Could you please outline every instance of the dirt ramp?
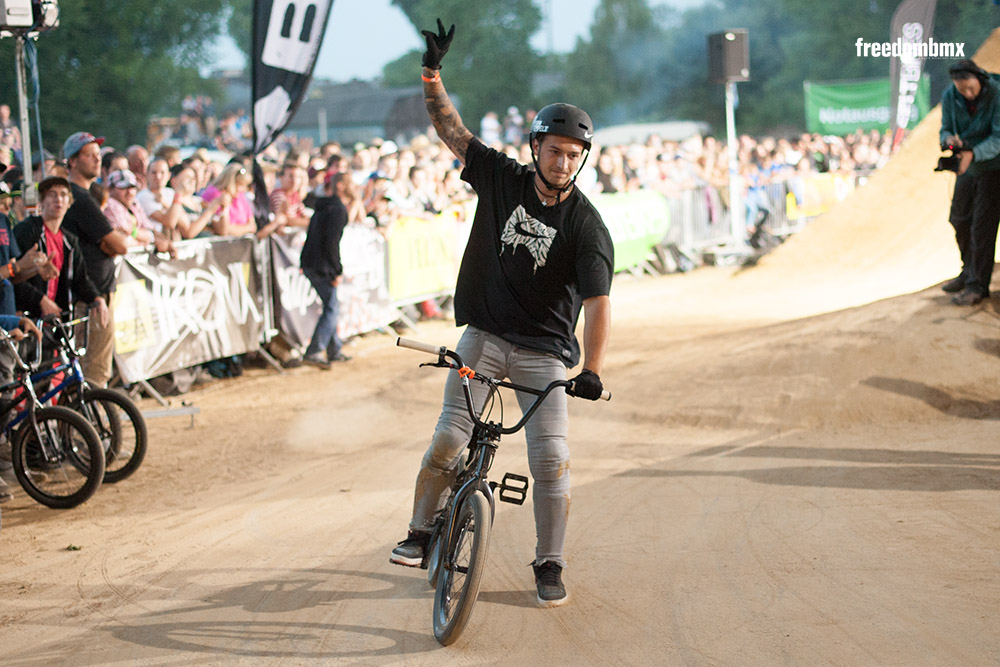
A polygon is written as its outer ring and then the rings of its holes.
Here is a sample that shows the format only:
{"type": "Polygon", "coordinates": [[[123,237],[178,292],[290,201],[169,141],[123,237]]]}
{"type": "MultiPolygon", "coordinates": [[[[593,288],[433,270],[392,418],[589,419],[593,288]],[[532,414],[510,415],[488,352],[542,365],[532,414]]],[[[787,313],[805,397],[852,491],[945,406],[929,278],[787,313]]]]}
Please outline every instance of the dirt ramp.
{"type": "MultiPolygon", "coordinates": [[[[947,295],[934,288],[884,301],[789,322],[694,337],[669,343],[671,354],[651,363],[625,364],[614,378],[620,410],[625,406],[645,406],[625,419],[651,419],[646,393],[661,397],[653,409],[653,422],[664,428],[682,427],[782,431],[802,429],[878,428],[953,420],[1000,420],[1000,316],[992,306],[962,310],[947,303],[947,295]]],[[[626,351],[614,350],[616,359],[626,351]]]]}
{"type": "MultiPolygon", "coordinates": [[[[759,265],[738,278],[761,290],[772,291],[788,284],[810,288],[812,296],[801,304],[807,312],[822,312],[861,304],[888,297],[917,291],[952,277],[960,270],[960,261],[948,215],[955,175],[933,171],[940,152],[938,142],[941,119],[939,104],[911,133],[899,152],[862,188],[762,260],[759,265]]],[[[1000,71],[1000,32],[998,28],[974,56],[977,63],[991,71],[1000,71]]]]}

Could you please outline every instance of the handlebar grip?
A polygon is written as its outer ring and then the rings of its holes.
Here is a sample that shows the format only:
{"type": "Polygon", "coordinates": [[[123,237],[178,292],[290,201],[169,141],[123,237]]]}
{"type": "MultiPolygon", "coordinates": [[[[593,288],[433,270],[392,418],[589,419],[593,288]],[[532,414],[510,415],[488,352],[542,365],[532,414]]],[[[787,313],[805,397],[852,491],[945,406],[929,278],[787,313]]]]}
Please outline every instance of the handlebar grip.
{"type": "Polygon", "coordinates": [[[612,395],[610,391],[606,390],[605,389],[602,393],[601,398],[600,400],[609,401],[611,400],[612,395]]]}
{"type": "Polygon", "coordinates": [[[417,341],[400,337],[398,337],[396,342],[397,346],[411,349],[436,355],[444,354],[447,350],[447,348],[443,346],[438,347],[417,341]]]}

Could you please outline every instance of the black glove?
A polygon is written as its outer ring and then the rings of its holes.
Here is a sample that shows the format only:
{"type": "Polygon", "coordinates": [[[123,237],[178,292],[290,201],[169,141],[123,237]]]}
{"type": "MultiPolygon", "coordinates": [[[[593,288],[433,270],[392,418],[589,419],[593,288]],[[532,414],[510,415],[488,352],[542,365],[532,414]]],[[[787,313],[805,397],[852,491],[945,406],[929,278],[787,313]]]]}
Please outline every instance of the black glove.
{"type": "Polygon", "coordinates": [[[603,391],[603,385],[598,375],[590,370],[583,370],[580,374],[571,380],[572,386],[566,390],[569,395],[595,401],[601,398],[603,391]]]}
{"type": "Polygon", "coordinates": [[[438,18],[437,20],[438,30],[437,34],[431,31],[423,30],[422,33],[426,39],[427,49],[423,55],[422,60],[422,65],[431,69],[438,70],[441,68],[441,60],[447,52],[455,32],[455,26],[453,23],[446,34],[442,21],[438,18]]]}

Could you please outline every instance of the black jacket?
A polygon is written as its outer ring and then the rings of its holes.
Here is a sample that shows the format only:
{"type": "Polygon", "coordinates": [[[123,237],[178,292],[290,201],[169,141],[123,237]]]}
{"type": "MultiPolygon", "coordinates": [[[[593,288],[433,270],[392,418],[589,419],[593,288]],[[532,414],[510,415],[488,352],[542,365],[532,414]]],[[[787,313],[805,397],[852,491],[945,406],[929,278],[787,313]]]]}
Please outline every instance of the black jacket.
{"type": "MultiPolygon", "coordinates": [[[[65,311],[70,310],[74,302],[92,303],[100,294],[88,276],[79,242],[76,236],[63,228],[64,262],[59,276],[55,303],[65,311]]],[[[36,275],[14,286],[17,308],[35,316],[41,316],[40,302],[47,290],[47,281],[36,275]]],[[[46,253],[43,222],[41,216],[29,216],[12,230],[22,254],[35,247],[46,253]]]]}
{"type": "Polygon", "coordinates": [[[343,268],[341,263],[340,244],[344,228],[346,227],[348,215],[346,208],[337,196],[319,198],[316,203],[317,207],[309,223],[307,234],[300,256],[300,265],[303,270],[318,274],[322,279],[332,280],[342,274],[343,268]]]}

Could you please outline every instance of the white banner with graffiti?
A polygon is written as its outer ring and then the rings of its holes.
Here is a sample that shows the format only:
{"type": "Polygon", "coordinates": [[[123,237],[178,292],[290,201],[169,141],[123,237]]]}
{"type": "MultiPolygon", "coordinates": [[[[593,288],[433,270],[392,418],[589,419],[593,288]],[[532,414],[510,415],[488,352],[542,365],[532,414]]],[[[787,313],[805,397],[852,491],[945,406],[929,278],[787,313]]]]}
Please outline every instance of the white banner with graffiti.
{"type": "Polygon", "coordinates": [[[263,246],[250,237],[184,241],[177,244],[177,257],[169,259],[147,252],[131,252],[120,262],[114,302],[116,361],[123,381],[131,383],[216,359],[245,353],[259,348],[265,324],[264,295],[261,266],[263,246]]]}

